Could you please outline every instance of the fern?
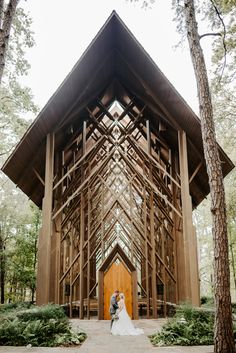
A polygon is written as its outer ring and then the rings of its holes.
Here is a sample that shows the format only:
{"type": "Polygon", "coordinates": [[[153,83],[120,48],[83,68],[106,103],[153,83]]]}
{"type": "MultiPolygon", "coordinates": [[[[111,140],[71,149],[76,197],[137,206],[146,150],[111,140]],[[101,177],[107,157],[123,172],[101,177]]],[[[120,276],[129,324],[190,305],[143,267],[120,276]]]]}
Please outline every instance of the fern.
{"type": "Polygon", "coordinates": [[[9,308],[0,312],[0,345],[8,345],[19,346],[31,344],[33,346],[45,346],[49,347],[65,345],[65,346],[81,344],[86,338],[86,334],[82,332],[76,332],[72,331],[70,324],[62,309],[57,305],[48,305],[43,307],[36,307],[26,310],[17,311],[16,307],[9,308]]]}
{"type": "Polygon", "coordinates": [[[180,345],[184,346],[201,345],[208,345],[213,344],[213,337],[214,316],[213,312],[196,309],[188,305],[180,307],[177,311],[175,318],[171,319],[163,326],[161,331],[153,335],[149,336],[152,343],[156,346],[163,346],[180,345]],[[184,318],[185,322],[184,323],[180,321],[180,318],[184,318]]]}

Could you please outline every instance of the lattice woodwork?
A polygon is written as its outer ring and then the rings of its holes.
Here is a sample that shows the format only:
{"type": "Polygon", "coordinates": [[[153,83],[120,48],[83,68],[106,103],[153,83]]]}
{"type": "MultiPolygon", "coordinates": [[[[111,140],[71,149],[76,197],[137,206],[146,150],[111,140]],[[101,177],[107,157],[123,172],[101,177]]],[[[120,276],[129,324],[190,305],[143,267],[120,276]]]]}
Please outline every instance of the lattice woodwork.
{"type": "Polygon", "coordinates": [[[90,318],[92,312],[102,304],[98,302],[99,288],[98,270],[117,243],[136,268],[140,308],[145,308],[146,318],[166,315],[169,309],[177,300],[176,257],[176,225],[181,222],[182,214],[180,200],[180,181],[177,170],[175,170],[176,154],[168,148],[168,142],[161,137],[156,126],[149,121],[148,110],[145,104],[141,104],[130,98],[127,105],[123,106],[117,101],[107,107],[99,100],[85,108],[71,125],[70,137],[62,147],[56,160],[61,160],[56,171],[54,179],[54,193],[57,197],[53,211],[53,220],[60,229],[59,264],[59,276],[56,296],[60,304],[70,303],[70,316],[76,306],[79,310],[80,318],[90,318]]]}

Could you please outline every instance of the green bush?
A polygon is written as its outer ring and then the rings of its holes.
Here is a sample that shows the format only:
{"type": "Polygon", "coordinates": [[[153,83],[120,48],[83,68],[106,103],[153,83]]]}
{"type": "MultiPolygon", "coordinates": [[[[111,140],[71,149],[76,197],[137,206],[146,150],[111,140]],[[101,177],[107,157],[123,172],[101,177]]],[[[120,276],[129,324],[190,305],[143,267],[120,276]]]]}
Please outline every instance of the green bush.
{"type": "Polygon", "coordinates": [[[64,345],[77,345],[84,341],[86,334],[82,332],[73,332],[69,323],[68,319],[65,315],[62,308],[57,305],[49,305],[42,307],[35,307],[28,310],[21,310],[13,314],[11,310],[4,311],[0,313],[0,345],[8,345],[19,346],[31,344],[33,346],[43,346],[50,347],[64,345]]]}
{"type": "Polygon", "coordinates": [[[236,303],[232,303],[232,311],[235,315],[236,313],[236,303]]]}
{"type": "Polygon", "coordinates": [[[201,305],[206,306],[214,306],[214,298],[212,297],[206,296],[202,296],[201,299],[201,305]]]}
{"type": "Polygon", "coordinates": [[[33,306],[31,302],[15,302],[13,303],[1,304],[0,307],[0,316],[3,313],[7,313],[13,311],[22,309],[28,309],[33,306]]]}
{"type": "Polygon", "coordinates": [[[47,320],[52,319],[56,319],[61,320],[59,319],[65,320],[67,319],[63,310],[59,305],[54,305],[50,304],[45,306],[39,307],[35,307],[29,310],[21,311],[17,313],[17,317],[22,321],[47,320]]]}
{"type": "Polygon", "coordinates": [[[150,336],[150,339],[153,344],[157,346],[163,346],[180,345],[184,346],[201,345],[208,345],[213,344],[213,339],[214,313],[211,311],[205,311],[188,306],[181,306],[177,311],[176,316],[172,319],[171,319],[162,327],[161,331],[157,333],[150,336]]]}

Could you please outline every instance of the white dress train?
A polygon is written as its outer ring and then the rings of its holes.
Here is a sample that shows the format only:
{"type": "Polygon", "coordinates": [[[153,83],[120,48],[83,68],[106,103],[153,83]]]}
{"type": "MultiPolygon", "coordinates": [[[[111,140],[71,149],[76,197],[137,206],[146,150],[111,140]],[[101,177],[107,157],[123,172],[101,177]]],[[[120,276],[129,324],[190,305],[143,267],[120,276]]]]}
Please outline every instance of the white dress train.
{"type": "Polygon", "coordinates": [[[118,302],[119,308],[117,311],[119,319],[114,321],[111,329],[111,333],[114,335],[122,335],[120,336],[127,335],[139,335],[144,333],[142,329],[136,328],[134,326],[126,310],[126,307],[123,299],[122,299],[118,302]]]}

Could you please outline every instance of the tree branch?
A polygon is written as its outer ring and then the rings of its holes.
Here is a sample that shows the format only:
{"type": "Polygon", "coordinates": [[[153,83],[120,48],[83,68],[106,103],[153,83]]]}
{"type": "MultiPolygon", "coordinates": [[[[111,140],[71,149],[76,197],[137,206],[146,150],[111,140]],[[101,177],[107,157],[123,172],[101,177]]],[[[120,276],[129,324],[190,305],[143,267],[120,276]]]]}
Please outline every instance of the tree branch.
{"type": "Polygon", "coordinates": [[[206,33],[202,35],[199,36],[199,39],[201,39],[207,36],[220,36],[221,38],[222,34],[220,33],[216,33],[212,32],[214,33],[206,33]]]}
{"type": "Polygon", "coordinates": [[[220,77],[218,83],[219,84],[222,78],[224,70],[226,66],[226,59],[227,51],[225,37],[226,39],[226,27],[224,23],[223,19],[215,3],[214,4],[214,0],[210,0],[215,11],[219,19],[222,24],[223,28],[223,31],[222,42],[224,50],[224,60],[222,68],[220,77]]]}
{"type": "Polygon", "coordinates": [[[1,30],[2,22],[3,14],[4,4],[4,0],[0,0],[0,28],[1,30]]]}

